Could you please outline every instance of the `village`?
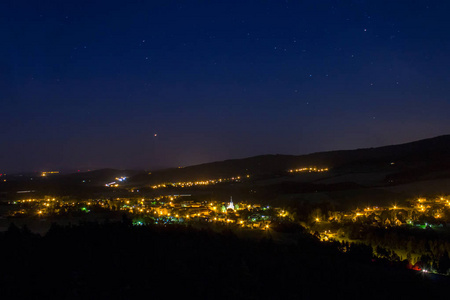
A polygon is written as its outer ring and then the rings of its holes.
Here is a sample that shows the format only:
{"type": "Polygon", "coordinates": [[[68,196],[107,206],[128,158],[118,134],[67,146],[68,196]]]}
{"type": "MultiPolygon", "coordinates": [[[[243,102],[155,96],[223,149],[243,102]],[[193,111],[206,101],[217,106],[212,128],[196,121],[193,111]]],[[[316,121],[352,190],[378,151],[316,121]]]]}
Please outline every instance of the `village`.
{"type": "MultiPolygon", "coordinates": [[[[0,209],[0,215],[5,218],[38,218],[45,219],[54,217],[75,216],[82,217],[88,214],[99,216],[118,215],[125,213],[131,216],[135,225],[156,224],[183,224],[195,222],[227,224],[244,228],[259,229],[268,229],[273,221],[295,221],[288,209],[284,209],[256,204],[250,204],[243,201],[233,202],[232,196],[228,202],[209,200],[211,201],[199,201],[193,200],[190,194],[176,194],[174,195],[160,196],[153,198],[118,198],[79,200],[61,199],[47,196],[41,199],[26,199],[14,201],[10,201],[0,209]]],[[[368,226],[385,227],[410,225],[422,228],[436,228],[445,226],[449,222],[450,212],[449,198],[444,196],[429,199],[421,198],[409,201],[407,205],[393,205],[389,207],[370,206],[345,212],[341,211],[330,211],[326,214],[313,214],[307,226],[313,228],[321,228],[320,232],[323,240],[331,239],[337,235],[337,229],[331,225],[341,224],[356,223],[368,226]]]]}
{"type": "Polygon", "coordinates": [[[358,208],[349,212],[333,211],[328,212],[328,216],[313,216],[312,224],[312,228],[320,228],[320,238],[324,241],[332,240],[338,237],[339,227],[331,226],[334,224],[358,224],[362,226],[368,226],[382,228],[387,228],[397,226],[410,226],[425,229],[436,229],[450,226],[450,207],[449,196],[438,196],[440,197],[428,198],[422,197],[408,201],[405,205],[400,205],[394,204],[388,207],[368,206],[364,208],[358,208]]]}
{"type": "Polygon", "coordinates": [[[190,195],[186,195],[178,195],[162,196],[150,199],[123,198],[107,199],[74,200],[60,199],[49,197],[41,199],[27,199],[8,202],[8,205],[1,210],[2,216],[10,219],[21,218],[39,218],[45,220],[53,218],[78,217],[82,219],[83,216],[91,215],[99,219],[116,216],[120,216],[125,213],[131,217],[134,225],[163,224],[186,224],[196,222],[220,224],[244,228],[265,230],[270,227],[271,222],[288,217],[286,211],[268,206],[262,206],[258,204],[249,204],[242,202],[234,203],[231,196],[229,202],[213,201],[198,201],[190,200],[190,195]]]}

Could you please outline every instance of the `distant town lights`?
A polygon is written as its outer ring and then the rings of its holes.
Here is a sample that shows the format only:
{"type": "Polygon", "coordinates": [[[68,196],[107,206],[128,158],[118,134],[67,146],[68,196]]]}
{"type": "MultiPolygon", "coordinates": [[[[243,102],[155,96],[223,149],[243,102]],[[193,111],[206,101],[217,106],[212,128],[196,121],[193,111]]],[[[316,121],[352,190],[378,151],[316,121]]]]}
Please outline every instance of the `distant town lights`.
{"type": "Polygon", "coordinates": [[[302,167],[304,168],[292,169],[288,170],[288,172],[292,173],[309,172],[325,172],[329,170],[328,168],[324,168],[310,167],[302,167]]]}

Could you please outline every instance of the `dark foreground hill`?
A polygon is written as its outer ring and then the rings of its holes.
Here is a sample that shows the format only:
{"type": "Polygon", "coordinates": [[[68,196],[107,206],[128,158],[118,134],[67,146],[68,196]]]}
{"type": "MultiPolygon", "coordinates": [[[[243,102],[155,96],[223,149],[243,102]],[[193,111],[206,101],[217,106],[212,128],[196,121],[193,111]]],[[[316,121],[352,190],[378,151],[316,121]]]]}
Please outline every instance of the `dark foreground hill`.
{"type": "Polygon", "coordinates": [[[231,231],[220,233],[183,227],[146,226],[134,228],[126,219],[120,223],[86,223],[79,226],[53,226],[43,238],[26,230],[11,226],[7,232],[0,234],[0,254],[3,258],[0,286],[3,299],[178,299],[420,299],[445,299],[448,278],[421,274],[406,269],[401,264],[394,266],[373,260],[371,247],[362,245],[347,245],[347,253],[341,253],[337,248],[345,246],[338,243],[321,244],[317,239],[307,234],[299,234],[297,244],[286,245],[274,243],[269,236],[261,240],[237,238],[231,231]]]}

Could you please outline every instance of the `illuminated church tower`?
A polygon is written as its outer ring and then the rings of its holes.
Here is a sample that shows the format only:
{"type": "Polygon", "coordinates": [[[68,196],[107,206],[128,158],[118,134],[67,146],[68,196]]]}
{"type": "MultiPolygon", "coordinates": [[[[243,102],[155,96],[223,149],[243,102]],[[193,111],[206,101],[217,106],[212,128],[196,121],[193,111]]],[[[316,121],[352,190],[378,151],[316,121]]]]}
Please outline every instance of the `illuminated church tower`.
{"type": "Polygon", "coordinates": [[[232,199],[232,195],[230,198],[230,202],[227,208],[228,209],[230,209],[235,210],[234,205],[232,199]]]}

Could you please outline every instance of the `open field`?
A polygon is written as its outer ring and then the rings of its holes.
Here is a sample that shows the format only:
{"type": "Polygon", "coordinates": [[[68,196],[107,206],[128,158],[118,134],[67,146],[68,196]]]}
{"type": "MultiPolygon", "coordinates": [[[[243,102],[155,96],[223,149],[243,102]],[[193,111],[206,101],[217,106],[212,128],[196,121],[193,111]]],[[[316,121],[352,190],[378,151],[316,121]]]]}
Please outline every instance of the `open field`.
{"type": "Polygon", "coordinates": [[[412,183],[400,185],[389,187],[384,187],[381,189],[391,192],[402,194],[406,196],[413,197],[428,196],[445,195],[450,194],[450,178],[445,178],[443,179],[437,179],[431,180],[419,181],[412,183]]]}

